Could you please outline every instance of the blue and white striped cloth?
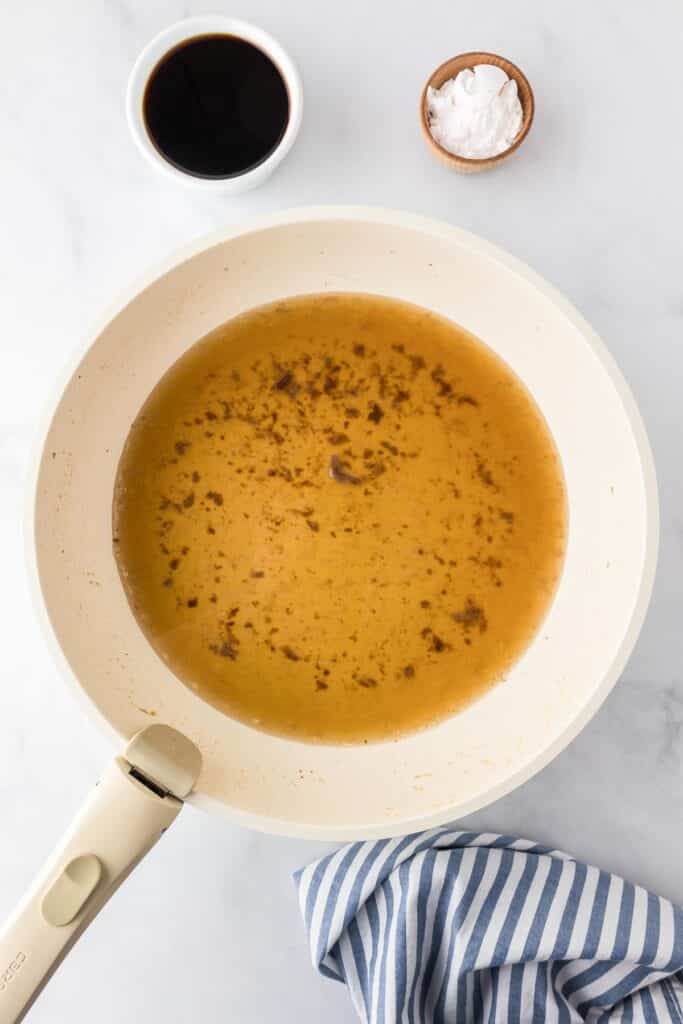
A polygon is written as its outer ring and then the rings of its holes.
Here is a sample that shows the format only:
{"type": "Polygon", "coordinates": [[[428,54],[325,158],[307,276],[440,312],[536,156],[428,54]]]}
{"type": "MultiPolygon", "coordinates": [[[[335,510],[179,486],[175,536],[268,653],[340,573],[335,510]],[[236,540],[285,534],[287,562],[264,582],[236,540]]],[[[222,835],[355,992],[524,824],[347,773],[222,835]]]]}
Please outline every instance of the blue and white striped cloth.
{"type": "Polygon", "coordinates": [[[367,1024],[462,1022],[636,1022],[683,1024],[683,910],[647,891],[547,847],[507,836],[440,829],[399,839],[350,844],[296,874],[302,913],[308,933],[314,966],[325,976],[346,982],[358,1016],[367,1024]]]}

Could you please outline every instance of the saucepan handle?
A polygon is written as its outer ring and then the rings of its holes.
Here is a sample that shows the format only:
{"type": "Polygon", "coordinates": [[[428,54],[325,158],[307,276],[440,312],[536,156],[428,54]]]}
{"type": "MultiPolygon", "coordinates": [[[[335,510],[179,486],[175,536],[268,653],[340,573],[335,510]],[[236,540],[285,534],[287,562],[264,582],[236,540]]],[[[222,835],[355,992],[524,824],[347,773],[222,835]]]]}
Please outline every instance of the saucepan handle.
{"type": "Polygon", "coordinates": [[[14,1024],[21,1021],[43,987],[71,947],[116,889],[174,820],[182,806],[182,802],[146,780],[122,757],[113,761],[74,821],[71,827],[11,918],[0,932],[0,1024],[14,1024]]]}

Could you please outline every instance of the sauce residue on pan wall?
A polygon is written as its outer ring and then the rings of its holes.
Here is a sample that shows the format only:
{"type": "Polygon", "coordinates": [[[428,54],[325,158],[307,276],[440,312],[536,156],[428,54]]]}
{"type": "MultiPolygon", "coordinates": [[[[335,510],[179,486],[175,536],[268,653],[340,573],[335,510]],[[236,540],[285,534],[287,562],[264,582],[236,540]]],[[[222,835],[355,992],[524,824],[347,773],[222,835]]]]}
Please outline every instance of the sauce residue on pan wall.
{"type": "Polygon", "coordinates": [[[357,743],[395,737],[453,714],[500,680],[529,644],[547,611],[561,571],[566,539],[566,501],[561,467],[551,435],[537,407],[520,381],[488,347],[452,323],[416,306],[376,296],[337,294],[293,298],[237,316],[190,348],[157,384],[133,425],[120,462],[114,502],[114,549],[128,599],[146,637],[179,679],[223,712],[263,730],[311,741],[357,743]]]}

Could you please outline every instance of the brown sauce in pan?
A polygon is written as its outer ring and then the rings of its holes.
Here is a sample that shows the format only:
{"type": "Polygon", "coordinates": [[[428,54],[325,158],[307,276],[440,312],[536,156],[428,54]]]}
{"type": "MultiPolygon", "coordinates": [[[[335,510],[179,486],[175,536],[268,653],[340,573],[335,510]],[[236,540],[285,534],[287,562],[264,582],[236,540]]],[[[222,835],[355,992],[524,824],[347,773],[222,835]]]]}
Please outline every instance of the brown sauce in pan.
{"type": "Polygon", "coordinates": [[[548,609],[562,566],[567,528],[564,483],[554,443],[539,410],[520,381],[489,348],[453,323],[414,306],[375,296],[341,294],[295,298],[252,311],[225,324],[190,348],[155,387],[133,425],[119,465],[114,506],[114,549],[129,602],[146,637],[181,681],[224,712],[263,730],[311,741],[356,743],[395,737],[455,713],[500,680],[529,644],[548,609]]]}

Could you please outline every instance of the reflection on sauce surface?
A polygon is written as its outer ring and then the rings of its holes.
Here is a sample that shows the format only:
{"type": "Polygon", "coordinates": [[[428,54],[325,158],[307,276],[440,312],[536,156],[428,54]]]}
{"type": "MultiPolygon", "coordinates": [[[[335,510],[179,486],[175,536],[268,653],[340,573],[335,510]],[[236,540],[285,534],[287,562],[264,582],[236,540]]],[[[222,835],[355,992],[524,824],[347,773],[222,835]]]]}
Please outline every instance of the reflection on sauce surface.
{"type": "Polygon", "coordinates": [[[119,467],[114,505],[114,548],[127,596],[147,639],[182,682],[225,713],[267,731],[314,741],[355,743],[395,737],[453,714],[498,681],[530,643],[551,601],[562,567],[566,535],[566,502],[560,462],[542,415],[520,381],[490,349],[454,324],[418,307],[375,296],[341,294],[295,298],[249,312],[225,324],[189,349],[155,387],[132,427],[119,467]]]}

